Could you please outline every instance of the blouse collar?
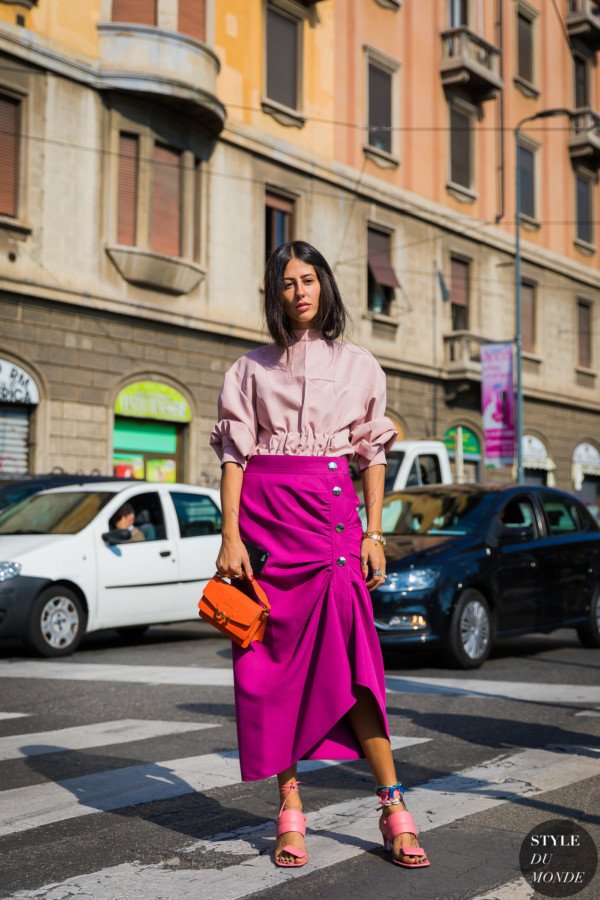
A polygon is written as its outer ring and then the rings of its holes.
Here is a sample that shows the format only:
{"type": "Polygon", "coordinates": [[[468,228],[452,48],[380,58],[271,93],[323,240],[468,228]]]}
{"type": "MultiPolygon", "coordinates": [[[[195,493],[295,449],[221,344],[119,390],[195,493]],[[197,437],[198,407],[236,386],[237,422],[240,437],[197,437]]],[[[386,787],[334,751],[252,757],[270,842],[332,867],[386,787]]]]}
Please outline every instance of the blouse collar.
{"type": "Polygon", "coordinates": [[[322,333],[320,329],[294,329],[293,332],[296,342],[306,342],[319,340],[323,339],[322,333]]]}

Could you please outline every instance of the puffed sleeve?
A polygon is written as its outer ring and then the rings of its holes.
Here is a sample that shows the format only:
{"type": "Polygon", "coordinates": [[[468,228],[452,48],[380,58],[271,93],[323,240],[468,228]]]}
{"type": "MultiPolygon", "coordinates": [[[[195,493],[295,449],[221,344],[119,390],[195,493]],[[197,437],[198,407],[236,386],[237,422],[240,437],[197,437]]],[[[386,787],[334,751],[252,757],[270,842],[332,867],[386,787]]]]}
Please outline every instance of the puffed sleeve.
{"type": "Polygon", "coordinates": [[[257,428],[256,413],[253,401],[251,380],[242,356],[226,373],[218,401],[218,421],[211,432],[210,444],[218,455],[222,465],[227,462],[235,462],[245,468],[248,457],[253,454],[257,441],[257,428]]]}
{"type": "Polygon", "coordinates": [[[354,450],[354,456],[358,463],[360,471],[377,464],[386,464],[385,452],[390,449],[397,436],[397,432],[391,420],[385,416],[386,402],[386,379],[385,374],[374,358],[373,360],[370,389],[366,393],[366,402],[364,414],[351,425],[349,438],[354,450]]]}

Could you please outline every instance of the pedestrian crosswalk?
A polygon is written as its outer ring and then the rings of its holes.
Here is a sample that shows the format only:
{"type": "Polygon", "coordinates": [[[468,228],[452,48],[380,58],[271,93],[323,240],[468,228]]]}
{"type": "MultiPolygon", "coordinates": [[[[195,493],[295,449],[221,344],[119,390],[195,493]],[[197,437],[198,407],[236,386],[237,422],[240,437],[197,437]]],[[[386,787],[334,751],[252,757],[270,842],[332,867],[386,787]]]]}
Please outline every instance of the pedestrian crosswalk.
{"type": "MultiPolygon", "coordinates": [[[[75,840],[91,816],[108,817],[115,812],[128,810],[126,822],[135,821],[136,809],[161,809],[195,795],[229,796],[266,790],[261,784],[242,786],[230,719],[204,721],[201,711],[187,722],[183,717],[115,718],[47,730],[37,730],[35,712],[0,713],[9,733],[0,738],[0,860],[5,846],[17,847],[16,838],[32,843],[49,828],[59,829],[63,840],[75,840]],[[87,762],[89,770],[53,778],[53,765],[70,753],[87,762]],[[213,749],[200,753],[188,752],[202,735],[211,738],[213,749]],[[171,757],[159,753],[176,740],[187,754],[171,757]],[[19,771],[19,786],[9,787],[2,775],[19,771]],[[127,745],[135,745],[137,753],[125,760],[127,745]],[[120,748],[121,758],[110,756],[113,747],[120,748]]],[[[102,900],[239,900],[290,884],[290,872],[273,867],[274,828],[272,819],[260,816],[259,821],[192,836],[173,838],[179,842],[159,859],[139,859],[115,846],[110,865],[92,865],[83,858],[66,877],[24,887],[14,883],[6,893],[3,889],[0,863],[0,900],[60,900],[73,896],[102,900]]],[[[573,745],[558,741],[538,748],[488,753],[475,764],[459,766],[454,772],[422,780],[407,794],[407,803],[423,833],[450,828],[514,804],[537,801],[545,792],[570,789],[599,775],[600,751],[597,742],[581,733],[573,745]]],[[[310,864],[292,874],[298,883],[359,859],[379,845],[373,797],[357,791],[355,796],[336,797],[331,791],[307,811],[310,864]]],[[[34,662],[0,663],[0,678],[10,669],[12,678],[57,680],[225,689],[230,696],[231,673],[228,669],[34,662]]],[[[388,690],[395,695],[425,694],[503,702],[525,699],[518,683],[468,678],[402,678],[388,677],[388,690]]],[[[465,900],[523,900],[533,895],[524,879],[511,877],[499,886],[489,885],[491,890],[465,895],[465,900]]],[[[392,748],[413,761],[439,738],[393,735],[392,748]]],[[[310,783],[311,774],[356,766],[348,761],[304,761],[299,764],[299,776],[310,783]]],[[[526,686],[529,699],[535,693],[539,704],[556,703],[562,685],[526,686]]],[[[592,686],[571,698],[571,715],[577,715],[572,703],[595,705],[600,699],[592,686]]]]}

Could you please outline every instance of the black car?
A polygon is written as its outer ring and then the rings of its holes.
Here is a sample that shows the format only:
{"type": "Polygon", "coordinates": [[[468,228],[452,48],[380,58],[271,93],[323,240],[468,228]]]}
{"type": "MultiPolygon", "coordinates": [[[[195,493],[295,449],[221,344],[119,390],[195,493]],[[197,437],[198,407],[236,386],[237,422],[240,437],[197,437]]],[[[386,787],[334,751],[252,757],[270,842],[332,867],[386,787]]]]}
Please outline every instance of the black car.
{"type": "Polygon", "coordinates": [[[387,582],[372,593],[375,622],[382,646],[429,645],[442,649],[453,664],[466,669],[482,665],[495,638],[534,632],[547,632],[560,627],[575,627],[584,646],[600,648],[600,527],[581,502],[567,493],[544,487],[520,485],[496,487],[473,484],[416,488],[390,494],[384,498],[382,525],[386,536],[387,582]]]}
{"type": "Polygon", "coordinates": [[[33,494],[52,488],[94,482],[120,481],[127,480],[116,476],[88,475],[80,475],[61,473],[50,473],[45,475],[13,476],[0,475],[0,510],[20,501],[33,494]]]}

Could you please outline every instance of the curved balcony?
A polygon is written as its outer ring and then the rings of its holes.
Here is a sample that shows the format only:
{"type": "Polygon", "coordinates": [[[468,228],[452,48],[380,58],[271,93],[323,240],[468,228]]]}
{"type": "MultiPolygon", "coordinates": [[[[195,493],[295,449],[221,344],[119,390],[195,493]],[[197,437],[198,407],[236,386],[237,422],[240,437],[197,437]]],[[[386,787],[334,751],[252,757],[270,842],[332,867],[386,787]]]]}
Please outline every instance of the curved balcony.
{"type": "Polygon", "coordinates": [[[100,63],[103,88],[131,92],[166,101],[183,109],[198,120],[211,134],[216,135],[222,130],[225,119],[225,108],[216,95],[216,79],[220,66],[217,56],[204,43],[179,33],[148,26],[124,23],[104,23],[98,25],[100,44],[100,63]]]}

